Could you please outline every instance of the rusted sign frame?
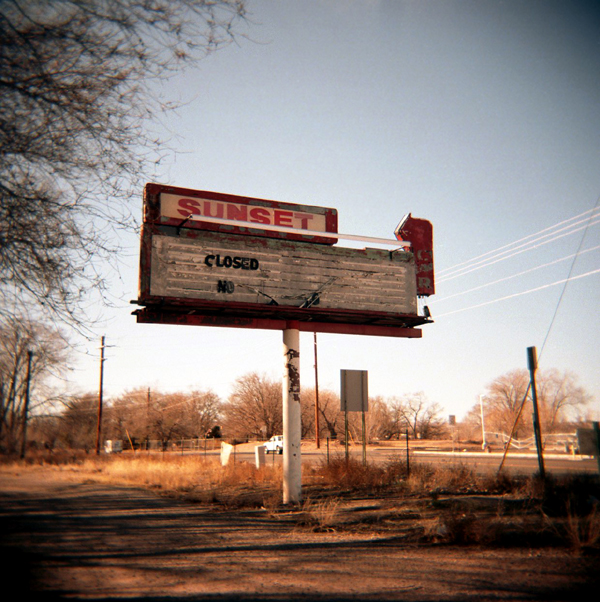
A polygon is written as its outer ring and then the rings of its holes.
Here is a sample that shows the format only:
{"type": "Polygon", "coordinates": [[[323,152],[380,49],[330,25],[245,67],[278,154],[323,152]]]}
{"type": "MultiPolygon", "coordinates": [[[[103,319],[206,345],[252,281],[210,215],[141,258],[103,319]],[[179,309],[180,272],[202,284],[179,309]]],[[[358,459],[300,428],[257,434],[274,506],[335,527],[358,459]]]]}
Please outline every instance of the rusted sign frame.
{"type": "MultiPolygon", "coordinates": [[[[251,317],[227,316],[216,313],[212,314],[189,308],[188,312],[180,308],[145,307],[134,311],[138,323],[236,328],[270,330],[278,330],[282,331],[292,327],[297,329],[301,332],[312,332],[334,334],[345,334],[371,336],[380,336],[402,338],[422,338],[422,330],[413,327],[394,325],[365,324],[344,322],[323,322],[251,317]]],[[[428,323],[426,319],[419,323],[428,323]]]]}
{"type": "Polygon", "coordinates": [[[427,220],[415,218],[409,213],[403,217],[395,230],[396,238],[401,242],[410,242],[415,259],[417,283],[417,294],[420,296],[429,296],[435,294],[434,262],[433,249],[433,228],[431,223],[427,220]]]}

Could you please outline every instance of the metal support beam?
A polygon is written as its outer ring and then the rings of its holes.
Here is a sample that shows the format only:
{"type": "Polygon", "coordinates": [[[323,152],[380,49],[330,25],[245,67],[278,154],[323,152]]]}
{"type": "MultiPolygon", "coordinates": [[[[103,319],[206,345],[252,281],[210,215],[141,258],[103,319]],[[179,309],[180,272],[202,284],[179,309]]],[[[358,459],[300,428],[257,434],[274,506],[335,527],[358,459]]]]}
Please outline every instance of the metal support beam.
{"type": "MultiPolygon", "coordinates": [[[[285,330],[290,319],[278,319],[232,316],[216,314],[207,314],[195,309],[183,306],[166,308],[152,306],[133,311],[138,323],[150,323],[197,326],[240,328],[270,330],[285,330]]],[[[295,321],[300,332],[314,332],[334,334],[343,334],[405,338],[422,338],[422,331],[414,327],[429,322],[426,318],[417,316],[410,326],[404,327],[397,325],[367,324],[351,323],[347,322],[331,323],[316,321],[295,321]]],[[[410,317],[403,316],[403,320],[410,321],[410,317]]]]}
{"type": "Polygon", "coordinates": [[[283,381],[283,504],[301,502],[301,416],[300,393],[300,337],[297,323],[291,321],[283,332],[284,371],[283,381]]]}

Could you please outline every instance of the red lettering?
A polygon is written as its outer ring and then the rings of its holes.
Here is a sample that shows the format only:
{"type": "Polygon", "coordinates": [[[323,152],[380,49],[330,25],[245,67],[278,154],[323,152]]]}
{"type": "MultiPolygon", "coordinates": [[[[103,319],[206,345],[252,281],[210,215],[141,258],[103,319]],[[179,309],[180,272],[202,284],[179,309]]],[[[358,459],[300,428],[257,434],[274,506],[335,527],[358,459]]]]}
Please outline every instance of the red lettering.
{"type": "Polygon", "coordinates": [[[293,227],[292,219],[294,215],[292,211],[274,210],[274,224],[280,226],[289,227],[293,227]]]}
{"type": "Polygon", "coordinates": [[[229,202],[227,205],[227,219],[234,220],[243,221],[247,221],[247,206],[245,205],[238,206],[229,202]]]}
{"type": "Polygon", "coordinates": [[[224,207],[222,203],[213,203],[210,201],[205,200],[203,203],[204,214],[206,217],[210,217],[223,218],[224,216],[224,207]],[[212,209],[216,207],[216,215],[212,215],[212,209]]]}
{"type": "Polygon", "coordinates": [[[257,223],[266,224],[270,224],[270,213],[268,209],[267,209],[257,207],[250,210],[250,219],[249,221],[257,223]]]}
{"type": "Polygon", "coordinates": [[[201,215],[200,206],[198,200],[192,199],[183,198],[178,200],[178,204],[179,208],[177,212],[184,217],[188,217],[191,215],[201,215]]]}
{"type": "Polygon", "coordinates": [[[302,213],[295,213],[295,218],[300,220],[300,225],[301,229],[305,229],[305,230],[309,229],[308,226],[308,221],[313,219],[314,216],[310,214],[302,213]]]}

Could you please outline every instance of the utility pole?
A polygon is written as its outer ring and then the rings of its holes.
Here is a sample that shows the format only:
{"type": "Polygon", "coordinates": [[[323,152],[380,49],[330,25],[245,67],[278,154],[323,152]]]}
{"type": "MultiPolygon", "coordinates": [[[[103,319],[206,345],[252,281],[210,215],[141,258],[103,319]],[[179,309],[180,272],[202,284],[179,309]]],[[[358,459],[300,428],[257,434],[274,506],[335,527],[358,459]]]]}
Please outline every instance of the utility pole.
{"type": "Polygon", "coordinates": [[[485,430],[484,423],[484,419],[483,400],[484,396],[480,394],[479,399],[480,397],[480,411],[481,417],[482,439],[482,450],[486,450],[487,444],[486,446],[485,430]]]}
{"type": "Polygon", "coordinates": [[[538,403],[535,378],[535,374],[537,367],[537,353],[535,347],[530,347],[527,349],[528,355],[528,363],[530,374],[530,381],[533,405],[533,425],[537,451],[540,476],[545,481],[545,470],[543,456],[543,451],[538,403]]]}
{"type": "Polygon", "coordinates": [[[23,421],[22,436],[21,459],[25,458],[26,450],[27,431],[28,413],[30,398],[30,392],[31,370],[33,352],[28,349],[27,354],[28,359],[26,381],[26,390],[25,401],[23,409],[23,415],[22,419],[23,421]]]}
{"type": "Polygon", "coordinates": [[[314,366],[315,370],[315,434],[316,448],[320,450],[319,419],[319,398],[318,375],[317,352],[317,334],[318,333],[314,332],[314,356],[315,362],[314,366]]]}
{"type": "Polygon", "coordinates": [[[146,428],[147,433],[146,446],[147,451],[149,451],[149,444],[150,438],[149,440],[150,432],[150,415],[151,393],[151,389],[152,388],[148,387],[147,392],[147,430],[146,428]]]}
{"type": "Polygon", "coordinates": [[[100,374],[99,383],[98,406],[97,429],[96,451],[96,455],[100,455],[101,429],[102,416],[103,394],[103,370],[105,358],[104,356],[105,344],[105,336],[101,336],[101,343],[100,374]]]}

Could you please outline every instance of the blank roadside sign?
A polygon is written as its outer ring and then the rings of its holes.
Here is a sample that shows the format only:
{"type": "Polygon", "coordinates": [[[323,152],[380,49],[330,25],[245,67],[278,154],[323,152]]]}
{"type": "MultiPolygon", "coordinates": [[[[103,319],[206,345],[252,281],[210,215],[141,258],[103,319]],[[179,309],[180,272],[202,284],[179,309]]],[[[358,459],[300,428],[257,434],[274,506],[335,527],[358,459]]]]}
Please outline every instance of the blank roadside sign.
{"type": "Polygon", "coordinates": [[[341,370],[341,411],[368,411],[368,371],[358,370],[341,370]]]}

